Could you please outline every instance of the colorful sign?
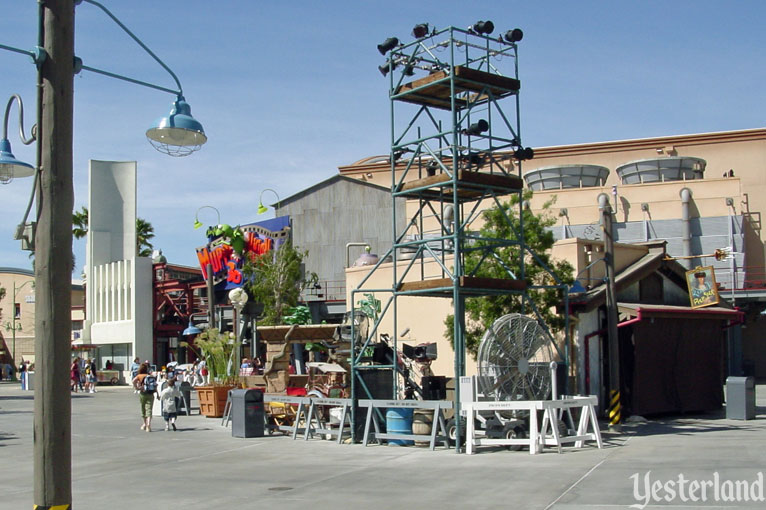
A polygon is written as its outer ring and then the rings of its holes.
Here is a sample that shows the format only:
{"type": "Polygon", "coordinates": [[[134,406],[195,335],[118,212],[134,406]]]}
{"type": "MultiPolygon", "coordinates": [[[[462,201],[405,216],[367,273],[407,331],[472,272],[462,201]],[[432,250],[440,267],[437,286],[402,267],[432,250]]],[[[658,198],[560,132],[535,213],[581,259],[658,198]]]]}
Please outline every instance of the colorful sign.
{"type": "Polygon", "coordinates": [[[690,300],[692,308],[699,308],[718,304],[720,300],[715,279],[714,270],[713,266],[699,267],[686,272],[686,279],[689,290],[690,300]]]}
{"type": "Polygon", "coordinates": [[[260,256],[274,249],[278,249],[289,237],[289,216],[285,216],[232,228],[224,228],[225,233],[216,236],[210,235],[206,245],[196,250],[203,276],[207,280],[207,269],[208,263],[212,268],[214,283],[224,289],[240,287],[244,284],[242,269],[246,258],[260,256]]]}

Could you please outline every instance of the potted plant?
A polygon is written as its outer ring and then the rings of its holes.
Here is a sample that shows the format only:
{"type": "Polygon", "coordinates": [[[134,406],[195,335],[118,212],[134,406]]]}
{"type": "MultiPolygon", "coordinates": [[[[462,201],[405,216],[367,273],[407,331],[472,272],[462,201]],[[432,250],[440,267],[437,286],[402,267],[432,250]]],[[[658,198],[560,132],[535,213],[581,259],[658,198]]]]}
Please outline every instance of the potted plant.
{"type": "Polygon", "coordinates": [[[201,359],[205,360],[209,376],[209,385],[196,387],[198,395],[201,414],[210,417],[222,417],[228,395],[228,391],[238,386],[238,367],[234,366],[235,362],[234,355],[240,344],[233,334],[221,332],[217,329],[211,328],[198,335],[193,344],[182,342],[183,346],[189,348],[201,359]]]}

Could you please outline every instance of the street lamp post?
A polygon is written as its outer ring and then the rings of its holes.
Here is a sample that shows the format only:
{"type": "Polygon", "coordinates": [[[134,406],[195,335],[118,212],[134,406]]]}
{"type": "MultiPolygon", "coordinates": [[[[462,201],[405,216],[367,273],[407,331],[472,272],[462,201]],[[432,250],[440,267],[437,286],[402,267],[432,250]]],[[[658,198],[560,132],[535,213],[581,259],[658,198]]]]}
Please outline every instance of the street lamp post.
{"type": "Polygon", "coordinates": [[[248,300],[248,296],[245,290],[240,287],[230,290],[228,296],[230,301],[234,309],[234,324],[235,346],[236,355],[235,358],[235,373],[238,373],[241,362],[239,321],[241,312],[248,300]]]}
{"type": "MultiPolygon", "coordinates": [[[[37,373],[35,384],[34,429],[34,503],[36,508],[70,509],[72,501],[71,472],[71,398],[68,385],[70,348],[68,340],[71,332],[71,267],[73,192],[73,79],[76,72],[85,70],[163,91],[176,94],[176,100],[169,115],[158,120],[145,134],[157,150],[175,156],[188,155],[207,141],[201,125],[192,116],[176,75],[114,16],[104,6],[93,0],[59,0],[54,2],[38,2],[38,44],[31,52],[0,44],[0,49],[28,55],[37,66],[37,166],[34,170],[37,211],[37,226],[35,234],[36,337],[35,342],[37,373]],[[170,89],[86,66],[74,54],[75,7],[84,1],[101,9],[173,77],[179,90],[170,89]]],[[[23,168],[6,160],[6,139],[0,142],[0,174],[5,169],[14,172],[10,177],[23,176],[23,168]]]]}
{"type": "MultiPolygon", "coordinates": [[[[208,323],[210,328],[216,328],[215,309],[215,304],[214,281],[212,264],[206,264],[205,269],[206,283],[208,302],[208,323]]],[[[203,209],[209,208],[215,211],[217,215],[216,229],[220,224],[220,213],[218,209],[212,206],[204,205],[199,207],[195,214],[194,228],[197,229],[203,226],[203,223],[199,221],[199,212],[203,209]]],[[[205,234],[210,237],[215,229],[210,226],[205,234]]]]}

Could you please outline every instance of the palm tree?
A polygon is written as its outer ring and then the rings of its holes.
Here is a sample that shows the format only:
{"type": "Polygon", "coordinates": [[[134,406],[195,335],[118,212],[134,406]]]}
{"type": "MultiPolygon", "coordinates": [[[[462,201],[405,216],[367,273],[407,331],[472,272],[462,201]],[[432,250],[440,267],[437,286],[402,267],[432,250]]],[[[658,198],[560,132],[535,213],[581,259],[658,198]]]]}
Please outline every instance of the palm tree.
{"type": "Polygon", "coordinates": [[[72,224],[73,222],[73,237],[76,239],[82,239],[87,235],[88,231],[88,210],[86,206],[82,206],[81,210],[73,212],[72,224]]]}
{"type": "MultiPolygon", "coordinates": [[[[147,257],[152,255],[153,244],[149,241],[155,236],[153,226],[147,221],[141,218],[136,218],[136,255],[147,257]]],[[[75,211],[72,218],[73,226],[72,234],[75,239],[81,239],[87,235],[89,222],[89,212],[87,207],[83,206],[80,211],[75,211]]]]}
{"type": "Polygon", "coordinates": [[[150,257],[152,254],[153,246],[150,240],[155,236],[153,226],[145,220],[140,218],[136,218],[136,230],[137,256],[150,257]]]}

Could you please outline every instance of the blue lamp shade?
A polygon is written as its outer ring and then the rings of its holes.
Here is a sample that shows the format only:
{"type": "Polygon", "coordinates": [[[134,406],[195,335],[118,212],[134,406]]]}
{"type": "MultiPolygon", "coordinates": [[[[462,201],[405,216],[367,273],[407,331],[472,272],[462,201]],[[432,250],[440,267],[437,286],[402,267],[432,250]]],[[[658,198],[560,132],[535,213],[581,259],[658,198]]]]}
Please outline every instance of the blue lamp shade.
{"type": "Polygon", "coordinates": [[[173,156],[186,156],[198,150],[207,140],[203,127],[191,114],[191,108],[181,95],[175,102],[168,116],[159,119],[147,130],[146,135],[152,145],[160,152],[173,156]]]}
{"type": "Polygon", "coordinates": [[[575,280],[573,284],[569,289],[569,293],[572,294],[577,294],[584,293],[588,290],[578,281],[580,280],[575,280]]]}
{"type": "Polygon", "coordinates": [[[31,165],[15,158],[11,151],[11,146],[8,138],[0,139],[0,183],[7,184],[11,182],[14,178],[32,176],[35,172],[35,168],[31,165]]]}
{"type": "Polygon", "coordinates": [[[191,336],[200,334],[203,331],[195,326],[190,322],[189,325],[182,333],[183,336],[191,336]]]}

